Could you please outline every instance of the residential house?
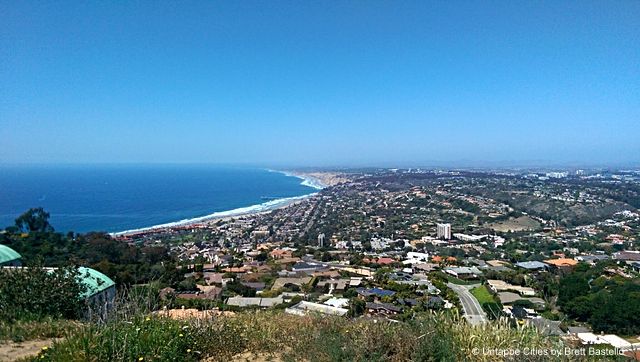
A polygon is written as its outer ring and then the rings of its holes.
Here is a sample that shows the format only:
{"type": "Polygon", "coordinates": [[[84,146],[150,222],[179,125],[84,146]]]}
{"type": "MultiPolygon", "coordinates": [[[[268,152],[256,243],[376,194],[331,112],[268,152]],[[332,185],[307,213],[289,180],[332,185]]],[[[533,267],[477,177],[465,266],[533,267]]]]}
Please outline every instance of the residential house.
{"type": "Polygon", "coordinates": [[[271,288],[273,290],[284,288],[284,287],[293,285],[299,288],[303,285],[308,284],[312,279],[312,277],[283,277],[276,279],[274,283],[271,288]]]}
{"type": "Polygon", "coordinates": [[[391,304],[387,303],[367,302],[365,307],[368,314],[373,315],[396,315],[402,312],[402,308],[395,306],[391,304]]]}
{"type": "Polygon", "coordinates": [[[543,262],[547,264],[552,267],[551,268],[555,270],[568,271],[572,270],[577,264],[578,263],[576,260],[567,258],[559,258],[557,259],[548,259],[543,262]]]}
{"type": "Polygon", "coordinates": [[[445,272],[455,277],[462,279],[475,279],[479,277],[483,273],[478,268],[474,266],[475,267],[449,267],[444,269],[445,272]]]}
{"type": "Polygon", "coordinates": [[[547,270],[548,266],[547,264],[537,261],[528,261],[524,262],[520,262],[515,264],[515,266],[521,268],[526,269],[532,271],[543,271],[547,270]]]}
{"type": "Polygon", "coordinates": [[[534,304],[537,308],[544,308],[546,302],[542,299],[537,297],[522,297],[516,293],[510,292],[500,292],[497,294],[501,304],[505,306],[510,305],[514,303],[519,300],[527,300],[534,304]]]}
{"type": "Polygon", "coordinates": [[[270,252],[270,254],[271,258],[276,259],[282,259],[291,258],[293,257],[292,253],[294,253],[290,250],[284,249],[275,249],[270,252]]]}
{"type": "Polygon", "coordinates": [[[628,263],[635,262],[640,262],[640,251],[621,251],[613,254],[613,259],[618,260],[624,261],[628,263]]]}
{"type": "Polygon", "coordinates": [[[357,288],[356,290],[359,295],[363,297],[367,297],[372,296],[376,298],[380,298],[388,296],[392,296],[395,295],[395,291],[387,290],[375,287],[375,288],[366,289],[364,288],[357,288]]]}
{"type": "Polygon", "coordinates": [[[331,306],[338,308],[347,308],[349,305],[349,299],[347,298],[339,298],[333,297],[323,302],[323,304],[331,306]]]}
{"type": "Polygon", "coordinates": [[[292,271],[297,272],[314,272],[325,268],[323,265],[315,263],[310,263],[302,261],[299,261],[292,266],[292,271]]]}
{"type": "Polygon", "coordinates": [[[228,299],[226,303],[227,305],[241,307],[257,306],[263,308],[267,308],[272,307],[276,305],[284,303],[284,300],[282,296],[271,298],[251,297],[247,297],[235,296],[228,299]]]}
{"type": "Polygon", "coordinates": [[[255,289],[257,294],[261,293],[265,288],[265,283],[261,282],[241,282],[241,284],[245,286],[250,288],[255,289]]]}
{"type": "Polygon", "coordinates": [[[518,293],[522,296],[535,296],[535,291],[533,288],[513,285],[501,280],[487,280],[487,285],[492,291],[496,293],[504,291],[514,291],[518,293]]]}

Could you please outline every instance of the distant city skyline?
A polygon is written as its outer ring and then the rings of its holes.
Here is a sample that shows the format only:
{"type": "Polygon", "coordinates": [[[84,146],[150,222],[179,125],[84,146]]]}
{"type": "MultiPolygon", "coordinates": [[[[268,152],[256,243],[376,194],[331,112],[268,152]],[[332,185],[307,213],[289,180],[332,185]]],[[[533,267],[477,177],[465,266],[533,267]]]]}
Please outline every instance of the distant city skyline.
{"type": "Polygon", "coordinates": [[[178,4],[170,2],[4,2],[0,2],[0,140],[0,164],[188,163],[242,164],[281,167],[509,167],[640,166],[640,2],[473,1],[461,3],[406,1],[289,2],[222,2],[178,4]]]}

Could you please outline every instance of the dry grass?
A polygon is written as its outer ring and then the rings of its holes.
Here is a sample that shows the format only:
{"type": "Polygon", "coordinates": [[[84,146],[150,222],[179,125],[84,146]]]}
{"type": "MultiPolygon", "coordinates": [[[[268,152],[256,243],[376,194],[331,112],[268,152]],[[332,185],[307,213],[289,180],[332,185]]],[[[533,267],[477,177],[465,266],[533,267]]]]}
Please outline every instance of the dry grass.
{"type": "Polygon", "coordinates": [[[529,230],[536,230],[540,228],[540,223],[528,216],[522,216],[520,217],[494,223],[487,225],[491,228],[496,231],[503,232],[513,231],[513,232],[529,230]]]}
{"type": "MultiPolygon", "coordinates": [[[[406,324],[382,320],[360,319],[352,320],[336,317],[309,316],[299,317],[276,311],[259,311],[226,316],[222,316],[176,320],[157,316],[92,326],[59,343],[40,355],[37,360],[66,361],[132,361],[141,358],[145,361],[179,360],[184,361],[206,360],[211,362],[236,360],[287,361],[491,361],[509,360],[501,356],[476,354],[473,349],[522,349],[526,348],[553,349],[563,348],[559,341],[544,337],[532,329],[524,327],[513,328],[503,321],[472,327],[456,316],[439,314],[426,314],[406,324]]],[[[538,356],[529,360],[545,360],[538,356]]],[[[547,360],[558,360],[556,356],[547,360]]],[[[520,356],[519,360],[528,360],[520,356]]]]}
{"type": "MultiPolygon", "coordinates": [[[[193,318],[172,319],[168,313],[152,313],[158,307],[145,293],[138,295],[134,294],[119,300],[107,323],[97,320],[81,327],[64,340],[56,343],[32,359],[40,361],[204,361],[312,361],[498,361],[511,360],[507,357],[474,353],[475,349],[559,349],[563,347],[559,341],[545,337],[527,327],[512,328],[503,320],[474,327],[470,326],[458,314],[425,313],[406,323],[361,318],[353,320],[340,317],[290,315],[277,310],[244,312],[233,314],[196,313],[193,318]]],[[[548,360],[557,361],[557,357],[536,357],[532,361],[548,360]]],[[[517,361],[528,361],[522,355],[517,361]]]]}

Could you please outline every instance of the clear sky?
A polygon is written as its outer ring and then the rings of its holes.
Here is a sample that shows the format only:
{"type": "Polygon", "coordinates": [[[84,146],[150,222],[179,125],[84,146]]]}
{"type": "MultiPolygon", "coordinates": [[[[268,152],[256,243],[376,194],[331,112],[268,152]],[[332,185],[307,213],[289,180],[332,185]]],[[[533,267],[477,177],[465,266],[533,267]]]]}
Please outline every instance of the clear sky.
{"type": "Polygon", "coordinates": [[[467,165],[545,163],[617,164],[640,163],[640,1],[277,1],[87,1],[69,2],[0,0],[0,163],[73,163],[188,162],[307,166],[467,165]]]}

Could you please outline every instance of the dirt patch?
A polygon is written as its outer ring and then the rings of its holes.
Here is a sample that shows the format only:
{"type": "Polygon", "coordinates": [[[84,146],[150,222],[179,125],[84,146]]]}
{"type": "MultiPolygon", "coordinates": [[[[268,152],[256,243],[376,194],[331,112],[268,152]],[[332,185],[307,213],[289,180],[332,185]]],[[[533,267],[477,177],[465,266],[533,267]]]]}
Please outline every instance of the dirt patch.
{"type": "Polygon", "coordinates": [[[37,355],[43,348],[51,346],[54,342],[61,339],[50,338],[52,339],[36,340],[21,342],[16,342],[0,343],[0,361],[4,362],[7,361],[13,361],[37,355]]]}
{"type": "Polygon", "coordinates": [[[511,231],[513,232],[529,230],[535,230],[541,227],[539,222],[535,220],[528,216],[523,216],[511,219],[504,221],[493,223],[488,226],[496,231],[502,232],[506,232],[511,231]]]}
{"type": "Polygon", "coordinates": [[[276,354],[258,353],[246,352],[234,356],[231,360],[233,362],[282,362],[284,361],[280,355],[276,354]]]}
{"type": "MultiPolygon", "coordinates": [[[[283,357],[285,352],[276,353],[254,352],[246,351],[235,355],[228,361],[233,362],[284,362],[285,360],[283,357]]],[[[204,362],[214,362],[219,360],[212,357],[203,359],[204,362]]],[[[300,361],[305,362],[305,360],[300,361]]]]}

